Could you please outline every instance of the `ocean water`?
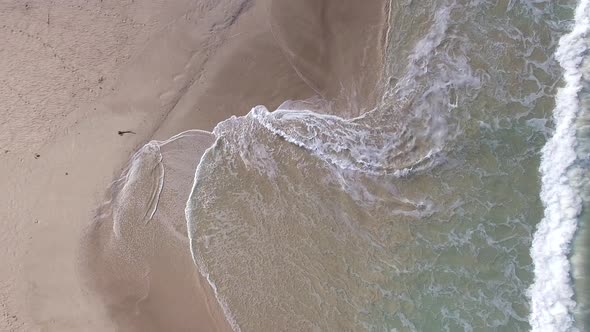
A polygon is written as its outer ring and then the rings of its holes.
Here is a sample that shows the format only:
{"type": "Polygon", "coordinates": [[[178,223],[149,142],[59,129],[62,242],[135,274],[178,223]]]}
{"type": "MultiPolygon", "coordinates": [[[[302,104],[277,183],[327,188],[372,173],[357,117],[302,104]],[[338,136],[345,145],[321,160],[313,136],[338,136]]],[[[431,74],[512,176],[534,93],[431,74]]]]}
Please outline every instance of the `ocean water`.
{"type": "Polygon", "coordinates": [[[528,331],[582,331],[590,327],[588,301],[588,216],[590,160],[589,69],[587,58],[590,27],[590,1],[510,1],[459,0],[453,1],[392,1],[389,5],[387,43],[382,98],[372,110],[354,119],[309,110],[299,101],[288,101],[272,112],[258,105],[247,116],[230,118],[218,124],[213,133],[217,140],[200,159],[186,210],[192,256],[199,270],[207,278],[234,329],[246,331],[528,331]]]}

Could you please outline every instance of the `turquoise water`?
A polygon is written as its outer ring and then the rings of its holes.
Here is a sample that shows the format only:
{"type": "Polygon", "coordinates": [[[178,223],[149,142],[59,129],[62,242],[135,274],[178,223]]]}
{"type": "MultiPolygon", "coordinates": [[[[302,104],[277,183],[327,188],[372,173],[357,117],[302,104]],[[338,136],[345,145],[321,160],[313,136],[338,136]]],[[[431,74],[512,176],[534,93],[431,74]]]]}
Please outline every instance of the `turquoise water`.
{"type": "Polygon", "coordinates": [[[247,116],[228,119],[215,128],[216,143],[202,156],[187,207],[187,216],[193,256],[201,272],[207,277],[235,330],[249,331],[302,330],[435,331],[506,331],[583,329],[588,317],[584,284],[585,248],[587,222],[582,207],[588,200],[588,107],[582,66],[587,45],[588,7],[583,1],[447,1],[428,2],[407,1],[390,4],[384,95],[375,109],[353,120],[297,108],[297,102],[286,103],[274,113],[257,106],[247,116]],[[579,223],[574,269],[570,275],[571,242],[579,223]]]}

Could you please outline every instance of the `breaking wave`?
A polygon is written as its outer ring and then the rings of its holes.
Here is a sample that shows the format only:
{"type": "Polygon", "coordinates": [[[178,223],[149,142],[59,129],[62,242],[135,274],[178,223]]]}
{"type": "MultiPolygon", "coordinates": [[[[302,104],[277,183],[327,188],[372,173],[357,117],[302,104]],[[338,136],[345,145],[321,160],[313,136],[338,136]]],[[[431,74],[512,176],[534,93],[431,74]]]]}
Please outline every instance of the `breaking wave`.
{"type": "Polygon", "coordinates": [[[556,98],[556,104],[553,114],[555,125],[555,132],[542,151],[542,159],[540,168],[542,180],[541,199],[545,208],[545,215],[537,227],[532,244],[531,253],[535,268],[534,282],[529,291],[532,302],[530,320],[533,331],[566,331],[574,328],[574,310],[576,306],[569,257],[572,251],[572,242],[578,226],[578,219],[582,211],[583,204],[580,189],[581,177],[588,176],[588,170],[583,170],[580,160],[588,157],[579,155],[577,149],[577,118],[589,111],[583,108],[580,102],[580,95],[583,85],[583,66],[587,56],[590,35],[590,1],[582,0],[576,9],[574,25],[571,32],[561,38],[555,56],[564,70],[563,77],[566,86],[559,89],[556,98]]]}

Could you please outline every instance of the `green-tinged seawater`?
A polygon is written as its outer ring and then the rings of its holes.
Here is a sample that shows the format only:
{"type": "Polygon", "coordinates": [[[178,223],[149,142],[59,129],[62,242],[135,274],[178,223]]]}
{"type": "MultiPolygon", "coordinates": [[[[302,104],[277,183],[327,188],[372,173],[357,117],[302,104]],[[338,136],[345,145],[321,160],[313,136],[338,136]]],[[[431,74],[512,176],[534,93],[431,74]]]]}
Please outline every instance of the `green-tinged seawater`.
{"type": "Polygon", "coordinates": [[[553,115],[557,90],[563,85],[562,68],[554,56],[560,37],[571,29],[577,2],[573,1],[394,1],[390,5],[385,94],[375,110],[352,120],[302,111],[279,111],[271,113],[258,106],[247,116],[223,121],[215,130],[217,142],[201,159],[187,210],[193,254],[197,264],[215,288],[218,297],[233,325],[244,331],[361,331],[525,331],[530,329],[531,300],[528,291],[535,278],[530,251],[537,224],[544,218],[540,169],[542,149],[555,131],[553,115]]]}

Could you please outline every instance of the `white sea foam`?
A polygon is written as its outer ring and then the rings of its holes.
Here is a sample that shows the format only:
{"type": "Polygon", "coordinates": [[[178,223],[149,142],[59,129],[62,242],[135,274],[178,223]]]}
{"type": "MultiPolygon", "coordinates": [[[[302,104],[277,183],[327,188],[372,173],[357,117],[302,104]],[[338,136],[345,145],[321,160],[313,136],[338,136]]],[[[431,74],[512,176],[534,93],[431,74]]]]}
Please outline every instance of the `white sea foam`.
{"type": "MultiPolygon", "coordinates": [[[[383,172],[403,176],[422,169],[428,169],[437,163],[438,155],[444,143],[446,132],[437,136],[439,127],[445,126],[444,113],[439,109],[425,102],[412,116],[419,119],[439,116],[442,120],[435,119],[425,124],[426,130],[414,133],[437,139],[423,141],[428,144],[419,145],[425,149],[413,154],[415,144],[409,138],[416,135],[407,135],[408,126],[404,122],[397,124],[386,121],[382,122],[393,127],[381,128],[373,126],[370,118],[367,114],[355,119],[344,119],[339,117],[285,107],[271,113],[262,106],[255,107],[247,116],[274,134],[293,144],[302,147],[323,160],[340,168],[366,172],[383,172]]],[[[443,8],[436,13],[433,26],[424,39],[417,43],[405,75],[397,84],[392,99],[404,99],[418,93],[444,95],[447,99],[437,99],[436,107],[440,104],[447,106],[446,110],[457,106],[457,99],[446,103],[439,102],[448,99],[449,88],[456,84],[479,85],[479,81],[473,76],[468,65],[464,61],[448,57],[449,62],[456,65],[447,72],[438,71],[433,74],[426,68],[431,58],[446,36],[450,21],[450,8],[443,8]],[[417,77],[431,78],[431,74],[436,75],[436,81],[428,80],[427,91],[417,91],[417,77]],[[454,70],[456,66],[466,70],[454,70]]],[[[214,281],[210,276],[206,266],[193,251],[193,258],[213,288],[216,296],[234,330],[240,329],[222,294],[218,293],[214,281]]],[[[193,233],[195,225],[190,222],[195,218],[191,206],[196,206],[191,202],[198,191],[196,178],[187,206],[186,215],[189,222],[189,233],[193,233]]],[[[267,165],[266,152],[253,146],[251,155],[244,159],[246,164],[255,162],[267,165]]],[[[242,122],[244,118],[233,118],[220,123],[213,132],[219,139],[225,130],[231,130],[231,122],[237,119],[242,122]]],[[[201,162],[195,174],[200,174],[200,169],[208,166],[201,162]]],[[[446,50],[441,50],[437,57],[446,57],[446,50]]],[[[361,192],[364,188],[346,188],[355,194],[354,189],[361,192]]],[[[251,146],[246,144],[242,150],[248,150],[251,146]]],[[[415,203],[407,202],[409,206],[415,203]]],[[[383,111],[377,109],[373,112],[383,111]]]]}
{"type": "MultiPolygon", "coordinates": [[[[264,106],[256,106],[247,116],[255,120],[272,133],[291,143],[303,148],[330,164],[343,169],[375,174],[385,173],[401,177],[432,168],[440,162],[439,155],[445,143],[447,132],[447,127],[443,112],[439,106],[447,107],[452,106],[447,100],[450,81],[455,86],[480,84],[472,74],[469,66],[462,63],[454,63],[460,70],[451,69],[452,73],[442,70],[434,82],[429,79],[430,84],[425,92],[418,82],[418,77],[428,74],[428,66],[437,48],[445,38],[450,20],[450,12],[457,5],[453,4],[438,8],[434,14],[432,26],[422,39],[418,40],[408,59],[408,66],[403,76],[395,86],[383,97],[382,104],[373,110],[353,119],[347,119],[337,116],[318,113],[307,109],[293,109],[288,101],[271,114],[264,106]],[[440,102],[425,101],[420,103],[406,119],[401,119],[391,105],[400,105],[417,94],[427,96],[440,102]],[[374,125],[369,118],[374,115],[381,119],[396,118],[385,121],[385,125],[374,125]],[[421,123],[418,128],[412,128],[409,122],[418,119],[421,123]]],[[[216,135],[220,129],[213,130],[216,135]]]]}
{"type": "Polygon", "coordinates": [[[582,77],[581,66],[588,49],[588,39],[590,31],[590,0],[581,0],[575,12],[575,23],[571,32],[562,37],[555,55],[563,69],[565,86],[558,91],[556,98],[556,106],[554,111],[555,133],[543,149],[540,169],[542,178],[542,188],[540,196],[545,208],[545,216],[539,224],[533,240],[531,254],[534,265],[534,282],[529,290],[532,308],[529,320],[533,331],[576,331],[574,316],[575,303],[570,271],[570,263],[568,259],[571,249],[571,244],[577,228],[578,218],[582,208],[582,199],[572,176],[577,167],[576,140],[576,119],[581,111],[578,95],[582,87],[582,77]]]}
{"type": "Polygon", "coordinates": [[[292,110],[277,110],[271,113],[263,106],[257,106],[247,115],[274,134],[293,144],[308,150],[323,160],[340,168],[368,173],[387,173],[401,177],[431,167],[437,163],[436,155],[439,151],[439,146],[433,146],[422,154],[410,154],[410,150],[415,147],[416,143],[403,136],[408,133],[404,131],[387,131],[382,129],[369,127],[337,116],[321,114],[305,110],[300,111],[292,110]]]}
{"type": "Polygon", "coordinates": [[[206,149],[198,163],[193,181],[193,185],[185,208],[185,218],[187,222],[187,230],[189,239],[191,254],[193,260],[197,266],[201,275],[205,278],[211,287],[214,293],[214,295],[221,307],[225,317],[234,332],[240,332],[241,330],[224,297],[219,292],[215,283],[211,278],[211,276],[205,264],[194,251],[194,243],[195,239],[192,235],[196,233],[195,212],[195,208],[197,197],[200,192],[197,188],[199,184],[197,180],[202,168],[207,167],[206,163],[202,160],[218,146],[219,138],[218,138],[213,145],[206,149]]]}
{"type": "MultiPolygon", "coordinates": [[[[454,6],[454,5],[445,6],[438,10],[434,15],[433,25],[425,36],[417,42],[409,59],[407,71],[404,76],[396,85],[392,92],[395,92],[395,99],[408,99],[410,94],[414,94],[418,83],[416,78],[425,74],[428,70],[427,66],[433,56],[434,56],[436,48],[440,46],[446,35],[450,21],[450,13],[454,6]]],[[[438,84],[434,84],[435,88],[439,88],[438,84]]],[[[391,97],[386,94],[384,98],[391,97]]]]}

